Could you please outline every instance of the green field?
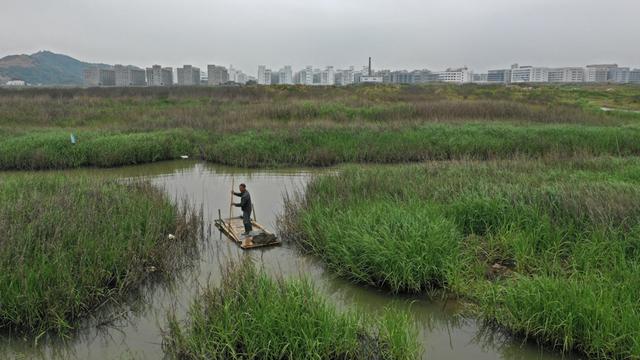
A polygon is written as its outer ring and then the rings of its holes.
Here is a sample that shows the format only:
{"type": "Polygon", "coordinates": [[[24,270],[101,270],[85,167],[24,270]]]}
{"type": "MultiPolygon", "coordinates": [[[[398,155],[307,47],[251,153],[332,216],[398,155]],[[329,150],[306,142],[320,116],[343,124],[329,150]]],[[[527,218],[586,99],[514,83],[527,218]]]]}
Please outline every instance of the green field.
{"type": "Polygon", "coordinates": [[[317,255],[334,271],[354,281],[400,292],[418,292],[433,288],[442,288],[471,302],[480,316],[517,334],[521,334],[565,351],[574,349],[595,357],[635,358],[640,356],[640,242],[640,161],[636,158],[600,158],[560,161],[525,160],[476,162],[472,161],[437,162],[406,166],[347,167],[337,174],[319,177],[309,185],[305,197],[289,203],[281,232],[307,252],[317,255]]]}
{"type": "Polygon", "coordinates": [[[390,163],[448,159],[505,159],[524,156],[565,158],[580,155],[639,155],[640,113],[616,111],[604,112],[599,107],[633,110],[640,109],[640,86],[460,86],[432,85],[428,86],[371,86],[314,88],[294,86],[224,88],[56,89],[0,90],[0,157],[0,169],[37,169],[88,166],[116,166],[174,159],[184,154],[217,163],[249,167],[296,165],[322,166],[346,162],[390,163]],[[72,133],[76,135],[78,142],[75,146],[69,141],[72,133]]]}
{"type": "Polygon", "coordinates": [[[109,303],[119,303],[148,279],[169,274],[182,263],[179,254],[192,252],[199,237],[201,217],[186,208],[173,205],[161,191],[146,183],[123,184],[114,180],[50,175],[9,175],[0,178],[0,224],[3,234],[0,244],[0,313],[0,329],[39,336],[48,331],[64,335],[77,328],[80,320],[94,313],[96,309],[109,303]],[[178,240],[168,239],[168,234],[174,234],[178,240]]]}

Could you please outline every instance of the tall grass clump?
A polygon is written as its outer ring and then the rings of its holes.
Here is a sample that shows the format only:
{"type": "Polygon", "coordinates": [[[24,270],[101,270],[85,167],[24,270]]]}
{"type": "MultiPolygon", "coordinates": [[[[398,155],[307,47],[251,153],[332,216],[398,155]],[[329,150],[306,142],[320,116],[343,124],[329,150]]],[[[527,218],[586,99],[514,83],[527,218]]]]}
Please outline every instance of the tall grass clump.
{"type": "Polygon", "coordinates": [[[288,200],[287,210],[280,220],[283,234],[302,249],[320,257],[330,269],[347,278],[396,291],[413,291],[436,285],[468,300],[481,317],[496,325],[564,351],[576,350],[595,357],[640,358],[639,335],[640,291],[640,161],[636,158],[617,158],[574,159],[560,163],[551,160],[473,161],[433,162],[417,165],[393,166],[345,167],[338,173],[318,177],[308,185],[304,196],[288,200]]]}
{"type": "Polygon", "coordinates": [[[0,327],[13,332],[40,335],[47,331],[63,334],[77,327],[79,320],[88,316],[105,303],[117,303],[149,277],[151,273],[168,274],[179,265],[181,253],[187,254],[194,246],[199,233],[200,217],[185,207],[180,209],[171,203],[161,191],[144,182],[127,184],[112,180],[51,175],[32,175],[28,176],[7,176],[0,180],[0,228],[4,229],[0,243],[0,281],[0,327]],[[168,234],[175,234],[176,239],[168,239],[168,234]]]}
{"type": "Polygon", "coordinates": [[[534,338],[552,347],[567,351],[575,349],[596,358],[627,358],[632,359],[640,357],[640,321],[637,276],[639,270],[636,265],[633,276],[637,279],[614,279],[596,274],[577,276],[566,279],[556,277],[538,276],[519,278],[503,286],[490,287],[482,298],[481,306],[485,314],[495,323],[508,328],[515,333],[534,338]],[[636,284],[624,284],[627,280],[636,284]]]}
{"type": "Polygon", "coordinates": [[[181,359],[414,359],[418,357],[418,347],[413,330],[406,316],[398,313],[386,312],[378,322],[356,311],[349,310],[339,313],[307,280],[273,280],[260,270],[258,271],[248,257],[244,261],[230,264],[225,270],[220,285],[207,287],[190,307],[187,322],[183,324],[172,314],[163,342],[164,352],[172,358],[181,359]]]}
{"type": "Polygon", "coordinates": [[[15,137],[6,137],[0,141],[0,169],[5,170],[17,169],[22,170],[54,169],[71,168],[86,166],[108,167],[138,164],[166,160],[175,159],[184,154],[192,155],[195,151],[194,134],[183,131],[174,130],[143,133],[134,133],[84,132],[76,134],[78,143],[72,144],[70,140],[70,132],[37,132],[15,137]]]}
{"type": "Polygon", "coordinates": [[[211,162],[248,167],[293,165],[320,166],[351,162],[364,163],[397,163],[433,160],[472,159],[483,160],[528,157],[532,158],[549,157],[564,158],[580,156],[595,156],[608,155],[627,156],[640,154],[640,129],[633,127],[626,128],[568,125],[521,126],[494,123],[490,124],[429,124],[399,129],[380,128],[320,129],[302,129],[298,131],[247,131],[222,137],[205,145],[205,158],[211,162]]]}
{"type": "Polygon", "coordinates": [[[459,244],[461,240],[461,235],[454,223],[447,219],[437,207],[417,202],[406,204],[393,201],[364,201],[354,204],[332,204],[332,206],[309,206],[300,219],[301,229],[306,235],[301,244],[307,251],[320,255],[330,267],[340,274],[359,282],[397,291],[409,291],[416,292],[428,287],[440,287],[450,281],[450,275],[458,267],[457,263],[460,256],[459,244]]]}

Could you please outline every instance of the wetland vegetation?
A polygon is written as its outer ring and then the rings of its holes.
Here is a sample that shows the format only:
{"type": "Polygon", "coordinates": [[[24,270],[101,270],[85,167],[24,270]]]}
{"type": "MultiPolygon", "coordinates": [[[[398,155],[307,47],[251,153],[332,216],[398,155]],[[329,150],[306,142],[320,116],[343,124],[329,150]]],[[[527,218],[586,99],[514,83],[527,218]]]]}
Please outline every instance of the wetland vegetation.
{"type": "Polygon", "coordinates": [[[413,326],[406,314],[389,310],[378,319],[373,319],[354,309],[340,312],[321,295],[307,279],[272,279],[253,264],[248,257],[224,267],[221,284],[207,286],[191,306],[186,325],[171,316],[164,340],[165,351],[173,358],[186,359],[416,359],[420,353],[413,326]]]}
{"type": "Polygon", "coordinates": [[[115,180],[43,174],[31,175],[5,175],[0,180],[0,224],[3,234],[0,244],[0,310],[0,329],[41,337],[47,331],[64,335],[77,328],[79,320],[87,317],[105,304],[119,302],[153,275],[168,274],[180,265],[180,254],[187,254],[193,249],[201,231],[201,216],[185,206],[173,205],[161,191],[144,182],[124,183],[115,180]]]}
{"type": "Polygon", "coordinates": [[[577,350],[595,357],[634,358],[640,356],[640,301],[637,295],[640,291],[640,161],[636,158],[581,158],[562,162],[538,160],[433,162],[417,165],[360,167],[350,166],[336,174],[319,177],[309,184],[303,197],[290,199],[280,232],[307,252],[317,255],[335,272],[358,282],[399,292],[416,292],[435,287],[444,289],[471,303],[479,315],[497,325],[564,351],[577,350]]]}
{"type": "MultiPolygon", "coordinates": [[[[432,86],[301,87],[297,86],[109,89],[0,89],[0,170],[30,170],[120,166],[174,159],[186,155],[221,164],[249,167],[322,166],[347,163],[336,172],[316,177],[299,196],[288,198],[280,224],[282,235],[304,252],[319,257],[328,269],[345,278],[390,292],[422,294],[436,288],[456,297],[486,323],[565,352],[576,350],[595,358],[640,358],[640,164],[640,112],[600,110],[604,107],[622,110],[640,110],[639,86],[432,86]]],[[[152,276],[168,273],[183,257],[175,255],[193,248],[203,219],[190,208],[174,204],[160,191],[147,183],[40,173],[4,173],[0,179],[0,227],[5,233],[0,242],[0,328],[37,337],[49,331],[65,334],[106,303],[118,302],[152,276]]],[[[318,294],[309,280],[271,279],[251,264],[234,265],[219,285],[210,284],[192,304],[187,323],[171,315],[163,347],[170,356],[192,358],[223,357],[276,358],[304,354],[310,357],[365,358],[372,355],[392,359],[417,357],[410,319],[393,311],[379,318],[368,318],[354,309],[339,311],[318,294]]]]}
{"type": "Polygon", "coordinates": [[[631,112],[601,111],[601,107],[640,109],[640,89],[636,86],[458,86],[417,86],[302,87],[298,86],[193,88],[59,89],[0,90],[0,165],[0,169],[35,169],[89,166],[115,166],[173,159],[186,155],[222,164],[254,167],[296,165],[322,166],[347,162],[390,163],[450,159],[495,159],[521,156],[566,158],[581,155],[637,155],[640,151],[640,114],[631,112]],[[72,133],[77,137],[77,144],[71,144],[70,137],[72,133]]]}

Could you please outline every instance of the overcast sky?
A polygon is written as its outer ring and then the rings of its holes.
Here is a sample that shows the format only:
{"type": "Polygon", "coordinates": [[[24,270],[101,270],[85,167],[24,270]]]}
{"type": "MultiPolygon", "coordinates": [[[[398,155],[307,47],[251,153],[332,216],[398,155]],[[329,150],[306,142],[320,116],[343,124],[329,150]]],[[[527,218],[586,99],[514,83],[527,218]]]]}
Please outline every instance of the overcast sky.
{"type": "Polygon", "coordinates": [[[70,55],[84,61],[131,64],[143,67],[156,63],[168,66],[191,64],[202,68],[209,64],[232,65],[254,75],[258,64],[265,64],[275,70],[288,63],[296,68],[309,64],[319,67],[330,65],[340,67],[365,65],[368,55],[374,58],[374,68],[407,69],[425,68],[435,70],[466,65],[477,71],[505,67],[515,62],[525,65],[556,66],[584,65],[588,63],[613,62],[627,66],[640,67],[640,0],[323,0],[99,0],[0,0],[0,57],[11,54],[30,53],[45,49],[70,55]]]}

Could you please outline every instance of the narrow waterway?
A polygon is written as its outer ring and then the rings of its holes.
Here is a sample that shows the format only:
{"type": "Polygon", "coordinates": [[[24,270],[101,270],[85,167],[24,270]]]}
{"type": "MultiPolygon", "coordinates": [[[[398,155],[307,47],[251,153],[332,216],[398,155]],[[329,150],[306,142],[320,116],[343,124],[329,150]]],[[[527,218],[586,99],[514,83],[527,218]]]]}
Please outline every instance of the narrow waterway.
{"type": "Polygon", "coordinates": [[[424,348],[423,359],[560,359],[560,355],[546,351],[535,345],[512,339],[495,332],[483,330],[479,322],[460,315],[460,306],[452,301],[431,301],[422,296],[411,297],[393,296],[377,290],[355,285],[333,276],[322,268],[322,264],[312,257],[300,255],[291,245],[244,251],[216,231],[211,223],[221,209],[223,216],[228,216],[231,184],[246,183],[254,202],[258,221],[275,231],[276,217],[282,210],[284,194],[303,190],[304,186],[314,175],[326,170],[295,169],[277,170],[249,170],[217,166],[189,161],[177,161],[113,169],[85,169],[65,171],[70,174],[89,174],[99,176],[114,176],[127,179],[145,178],[166,191],[169,196],[177,201],[187,199],[193,206],[204,209],[205,228],[209,234],[201,249],[199,258],[193,260],[192,266],[175,274],[176,280],[170,284],[150,284],[124,309],[112,309],[115,320],[96,325],[96,321],[89,321],[86,327],[67,341],[42,338],[37,346],[30,340],[0,335],[0,357],[16,358],[137,359],[162,359],[161,333],[168,311],[175,309],[179,317],[184,318],[188,306],[201,287],[207,283],[219,279],[220,269],[227,259],[243,256],[250,256],[273,276],[306,276],[340,308],[357,307],[373,315],[387,307],[402,308],[409,312],[418,325],[420,341],[424,348]]]}

